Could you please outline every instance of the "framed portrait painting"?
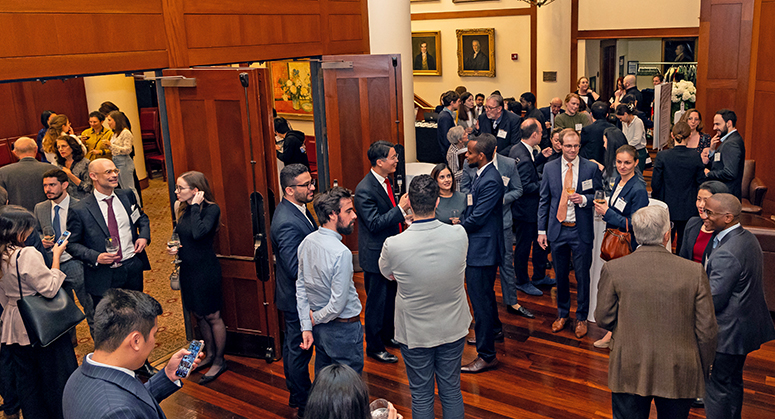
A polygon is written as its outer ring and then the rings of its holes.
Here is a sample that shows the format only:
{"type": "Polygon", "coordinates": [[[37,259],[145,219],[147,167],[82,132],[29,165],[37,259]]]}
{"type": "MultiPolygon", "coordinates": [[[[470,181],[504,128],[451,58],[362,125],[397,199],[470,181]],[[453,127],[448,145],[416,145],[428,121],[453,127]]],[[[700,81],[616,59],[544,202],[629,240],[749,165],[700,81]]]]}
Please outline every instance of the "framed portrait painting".
{"type": "Polygon", "coordinates": [[[283,116],[287,119],[294,119],[313,120],[313,112],[310,61],[286,61],[274,61],[270,62],[273,97],[273,105],[279,116],[283,116]]]}
{"type": "Polygon", "coordinates": [[[434,32],[412,32],[413,75],[442,75],[441,62],[441,36],[439,30],[434,32]]]}
{"type": "Polygon", "coordinates": [[[457,39],[458,65],[458,72],[459,76],[472,76],[495,77],[495,58],[494,35],[494,28],[484,28],[480,29],[474,29],[456,30],[457,39]]]}

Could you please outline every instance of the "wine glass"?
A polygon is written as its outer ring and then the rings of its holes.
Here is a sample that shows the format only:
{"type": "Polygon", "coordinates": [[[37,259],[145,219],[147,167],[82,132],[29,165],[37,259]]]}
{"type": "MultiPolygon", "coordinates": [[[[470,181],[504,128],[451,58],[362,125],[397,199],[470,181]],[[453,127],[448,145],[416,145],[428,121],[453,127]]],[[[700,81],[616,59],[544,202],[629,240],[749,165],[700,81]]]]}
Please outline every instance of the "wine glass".
{"type": "Polygon", "coordinates": [[[369,406],[371,414],[372,419],[387,419],[389,415],[388,404],[390,403],[385,399],[380,398],[373,401],[369,406]]]}
{"type": "Polygon", "coordinates": [[[47,227],[43,227],[42,231],[43,235],[43,239],[49,241],[53,241],[56,239],[55,234],[55,230],[50,226],[45,226],[47,227]]]}
{"type": "Polygon", "coordinates": [[[176,249],[180,246],[180,242],[179,235],[175,232],[173,232],[171,236],[167,242],[167,247],[176,249]]]}
{"type": "Polygon", "coordinates": [[[454,225],[454,219],[458,219],[459,221],[460,214],[460,210],[456,209],[452,209],[450,212],[451,214],[450,219],[453,223],[454,225]]]}
{"type": "MultiPolygon", "coordinates": [[[[112,255],[116,255],[120,248],[120,240],[116,237],[112,236],[105,239],[106,252],[112,255]]],[[[121,263],[115,261],[111,266],[111,268],[115,268],[121,266],[121,263]]]]}
{"type": "MultiPolygon", "coordinates": [[[[603,204],[605,203],[605,192],[602,190],[596,190],[594,196],[594,203],[603,204]]],[[[603,219],[603,215],[595,213],[595,219],[599,221],[603,219]]]]}

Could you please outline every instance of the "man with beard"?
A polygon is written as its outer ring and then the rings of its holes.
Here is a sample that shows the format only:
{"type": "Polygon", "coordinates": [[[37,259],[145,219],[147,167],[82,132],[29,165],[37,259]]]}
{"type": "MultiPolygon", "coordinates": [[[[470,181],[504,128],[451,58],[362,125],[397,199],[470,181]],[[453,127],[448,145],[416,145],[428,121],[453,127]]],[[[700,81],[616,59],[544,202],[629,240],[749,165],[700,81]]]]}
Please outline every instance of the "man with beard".
{"type": "Polygon", "coordinates": [[[306,206],[313,198],[315,184],[306,166],[297,163],[285,166],[280,173],[280,181],[285,195],[275,210],[271,225],[271,238],[276,260],[276,278],[275,299],[278,309],[282,311],[285,323],[285,339],[283,347],[284,371],[287,386],[290,394],[289,406],[299,408],[299,416],[303,416],[308,394],[311,387],[308,365],[312,355],[312,349],[303,350],[300,346],[302,342],[301,328],[296,306],[296,282],[298,275],[298,261],[297,252],[300,244],[305,237],[317,229],[317,225],[306,206]]]}
{"type": "Polygon", "coordinates": [[[730,193],[740,200],[742,196],[742,179],[744,171],[745,153],[744,141],[736,128],[736,115],[733,111],[726,109],[717,111],[713,121],[713,128],[717,134],[712,138],[709,154],[710,161],[709,168],[705,172],[708,180],[718,180],[726,185],[730,193]]]}
{"type": "Polygon", "coordinates": [[[301,349],[308,350],[315,343],[316,348],[315,374],[325,367],[334,363],[348,365],[361,375],[363,368],[363,330],[360,320],[361,304],[353,280],[352,252],[342,243],[342,235],[352,234],[356,217],[351,190],[340,187],[334,187],[327,192],[316,197],[314,201],[314,208],[322,227],[307,236],[299,246],[298,255],[299,264],[296,285],[297,308],[302,332],[301,349]]]}

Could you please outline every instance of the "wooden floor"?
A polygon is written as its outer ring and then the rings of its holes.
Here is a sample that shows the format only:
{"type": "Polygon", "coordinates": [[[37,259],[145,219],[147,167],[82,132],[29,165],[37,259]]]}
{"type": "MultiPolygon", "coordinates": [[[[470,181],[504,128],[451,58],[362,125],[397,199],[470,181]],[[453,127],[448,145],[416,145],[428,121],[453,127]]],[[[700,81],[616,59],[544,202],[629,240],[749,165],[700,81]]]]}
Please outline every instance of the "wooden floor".
{"type": "MultiPolygon", "coordinates": [[[[578,340],[569,328],[557,334],[551,333],[551,324],[556,315],[555,299],[547,289],[543,297],[531,297],[519,294],[520,302],[536,314],[536,319],[530,320],[506,313],[500,297],[500,286],[496,285],[501,320],[504,324],[505,342],[496,344],[500,366],[495,370],[476,375],[462,374],[462,389],[467,418],[611,418],[611,396],[607,385],[608,351],[594,348],[592,343],[603,335],[603,331],[591,325],[589,336],[578,340]]],[[[168,418],[294,418],[295,410],[287,406],[289,394],[285,384],[282,361],[270,364],[258,359],[228,357],[229,371],[207,387],[196,384],[202,374],[194,374],[184,387],[161,404],[168,418]]],[[[745,402],[742,418],[775,418],[775,343],[771,342],[749,356],[745,368],[745,402]]],[[[367,357],[363,374],[372,398],[384,398],[392,402],[405,418],[411,418],[411,397],[403,361],[393,364],[381,364],[367,357]]],[[[467,345],[462,359],[465,364],[476,357],[475,347],[467,345]]],[[[355,280],[361,299],[364,303],[363,274],[356,274],[355,280]]],[[[705,418],[703,409],[692,409],[690,418],[705,418]]],[[[435,413],[441,418],[441,407],[437,396],[435,413]]],[[[652,406],[652,419],[657,417],[652,406]]],[[[391,351],[400,357],[399,350],[391,351]]],[[[575,311],[575,291],[573,295],[575,311]]]]}

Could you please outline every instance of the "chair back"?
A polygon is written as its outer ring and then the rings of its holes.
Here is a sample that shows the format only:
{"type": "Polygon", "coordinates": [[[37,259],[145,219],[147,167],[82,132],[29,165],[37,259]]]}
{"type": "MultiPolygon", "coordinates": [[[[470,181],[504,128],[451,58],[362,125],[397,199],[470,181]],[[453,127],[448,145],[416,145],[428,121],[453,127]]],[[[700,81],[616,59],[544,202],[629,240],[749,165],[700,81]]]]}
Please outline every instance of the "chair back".
{"type": "Polygon", "coordinates": [[[752,181],[755,177],[755,160],[745,160],[744,165],[744,171],[742,181],[742,197],[750,200],[750,185],[752,181]]]}

